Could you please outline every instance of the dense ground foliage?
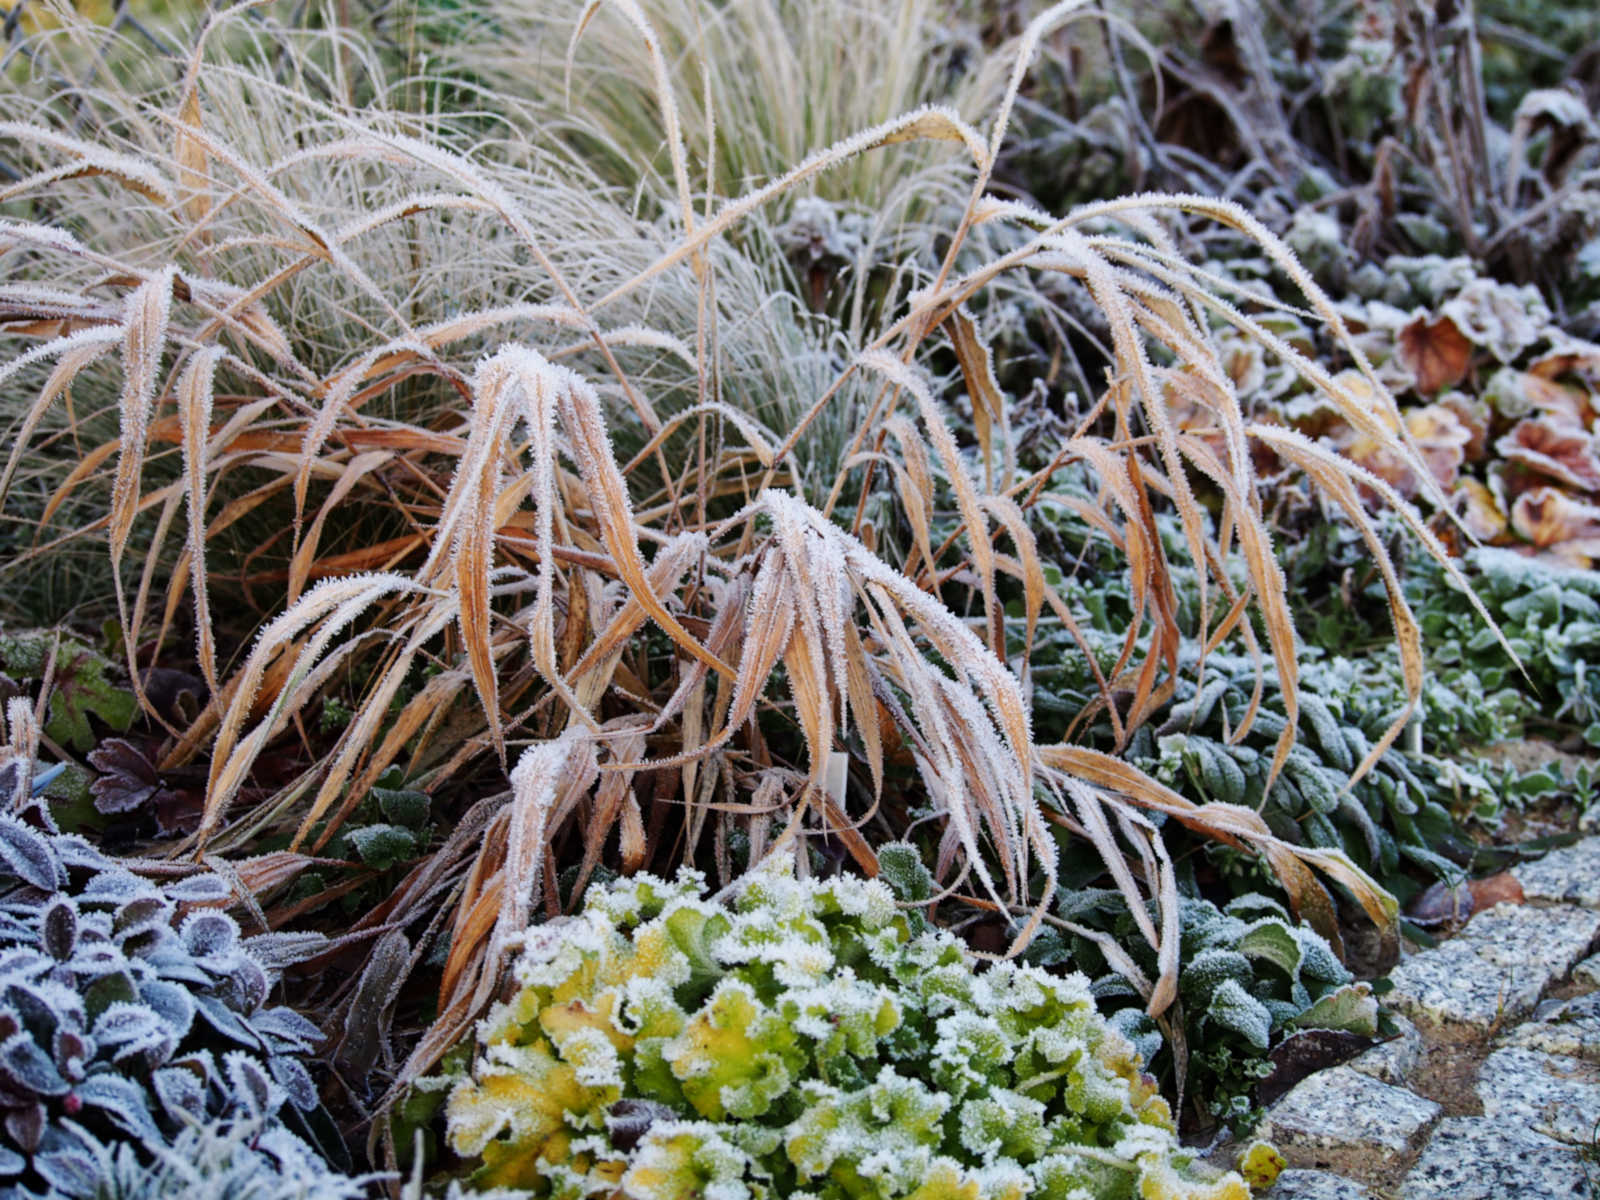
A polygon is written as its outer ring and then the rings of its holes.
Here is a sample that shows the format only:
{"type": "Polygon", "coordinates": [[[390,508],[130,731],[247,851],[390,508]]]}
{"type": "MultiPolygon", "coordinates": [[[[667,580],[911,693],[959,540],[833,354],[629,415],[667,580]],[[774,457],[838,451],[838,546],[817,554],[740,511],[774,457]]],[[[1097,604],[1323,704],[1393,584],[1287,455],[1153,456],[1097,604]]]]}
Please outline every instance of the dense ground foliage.
{"type": "Polygon", "coordinates": [[[502,1182],[562,1194],[658,1195],[673,1170],[737,1195],[1022,1195],[1232,1195],[1238,1179],[1191,1173],[1169,1130],[1247,1129],[1277,1047],[1308,1030],[1382,1036],[1373,989],[1429,887],[1493,873],[1592,802],[1600,729],[1600,183],[1600,17],[1503,5],[1064,3],[626,0],[397,7],[11,13],[0,157],[0,403],[9,434],[0,483],[0,699],[5,702],[0,919],[0,1177],[15,1190],[173,1195],[202,1177],[269,1197],[274,1170],[340,1196],[403,1164],[414,1192],[502,1182]],[[764,975],[756,930],[818,944],[857,990],[914,984],[895,956],[931,955],[963,977],[953,993],[907,998],[838,1056],[823,1032],[758,1049],[748,1113],[694,1082],[690,1027],[762,1042],[723,1019],[736,991],[779,1013],[800,979],[764,975]],[[1005,1022],[1024,979],[1075,1032],[1017,1077],[1012,1043],[980,1084],[949,1079],[938,1022],[1005,1022]],[[942,1191],[799,1129],[895,1113],[942,1191]],[[530,1091],[502,1045],[563,1076],[545,1126],[488,1093],[530,1091]],[[560,957],[598,937],[629,962],[656,920],[677,948],[632,970],[560,957]],[[1081,1055],[1113,1062],[1118,1104],[1072,1100],[1067,1079],[1081,1055]],[[873,898],[861,949],[805,906],[873,898]],[[655,886],[684,923],[612,910],[655,886]],[[477,1027],[512,979],[540,996],[477,1027]],[[964,1127],[1032,1129],[1027,1146],[974,1141],[964,1127]],[[763,925],[769,898],[804,935],[763,925]],[[541,954],[576,975],[535,981],[541,954]]]}

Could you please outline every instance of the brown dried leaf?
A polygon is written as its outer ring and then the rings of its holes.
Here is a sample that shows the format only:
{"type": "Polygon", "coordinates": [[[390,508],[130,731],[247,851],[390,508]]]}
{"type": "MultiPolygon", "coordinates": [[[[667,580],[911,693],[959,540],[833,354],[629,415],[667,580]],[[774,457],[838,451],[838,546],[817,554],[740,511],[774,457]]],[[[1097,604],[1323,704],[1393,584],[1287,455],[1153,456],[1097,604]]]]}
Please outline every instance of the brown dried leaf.
{"type": "Polygon", "coordinates": [[[1576,499],[1553,487],[1541,486],[1522,493],[1512,506],[1511,524],[1514,531],[1534,546],[1574,565],[1588,567],[1591,559],[1600,555],[1600,506],[1576,499]]]}
{"type": "Polygon", "coordinates": [[[1600,455],[1597,451],[1596,435],[1554,416],[1542,415],[1523,419],[1496,442],[1496,450],[1501,457],[1568,486],[1586,492],[1600,491],[1600,455]]]}
{"type": "Polygon", "coordinates": [[[1449,316],[1441,316],[1431,321],[1424,316],[1419,316],[1398,331],[1397,354],[1414,375],[1418,392],[1430,396],[1461,381],[1466,375],[1470,362],[1473,345],[1449,316]]]}

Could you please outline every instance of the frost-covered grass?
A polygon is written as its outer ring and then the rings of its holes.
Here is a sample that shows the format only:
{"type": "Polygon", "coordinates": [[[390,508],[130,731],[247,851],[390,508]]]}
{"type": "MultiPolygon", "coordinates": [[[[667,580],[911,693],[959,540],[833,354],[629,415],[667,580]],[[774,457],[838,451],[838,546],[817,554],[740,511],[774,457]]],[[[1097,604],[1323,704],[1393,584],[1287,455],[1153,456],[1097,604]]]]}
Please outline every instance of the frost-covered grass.
{"type": "MultiPolygon", "coordinates": [[[[1177,996],[1180,888],[1161,820],[1263,857],[1299,915],[1332,931],[1334,885],[1387,925],[1394,902],[1338,848],[1298,845],[1245,806],[1191,802],[1118,754],[1211,653],[1237,649],[1257,684],[1273,667],[1282,713],[1261,754],[1263,790],[1287,777],[1297,737],[1299,646],[1255,463],[1275,457],[1356,529],[1383,579],[1399,657],[1401,706],[1349,772],[1366,775],[1402,730],[1423,686],[1417,625],[1360,489],[1368,489],[1430,554],[1445,552],[1408,500],[1336,450],[1251,415],[1227,359],[1242,341],[1427,479],[1389,393],[1290,248],[1237,203],[1196,194],[1137,194],[1047,213],[997,182],[1018,97],[1042,40],[1091,11],[1067,0],[965,66],[954,49],[913,65],[881,39],[832,33],[880,26],[876,10],[829,3],[811,26],[777,3],[798,44],[794,76],[744,75],[760,29],[720,23],[702,41],[683,5],[663,35],[633,3],[617,0],[577,42],[570,118],[557,123],[567,77],[544,57],[516,66],[526,95],[499,94],[459,74],[407,74],[355,32],[283,29],[244,9],[186,34],[180,67],[116,42],[110,78],[83,48],[110,35],[73,24],[38,42],[0,137],[18,179],[0,193],[0,376],[12,436],[1,489],[13,550],[3,576],[36,611],[65,562],[78,574],[77,616],[116,614],[129,679],[160,662],[192,667],[199,711],[150,709],[151,769],[201,775],[199,812],[178,852],[247,862],[264,845],[279,853],[252,899],[273,902],[387,779],[435,797],[458,820],[359,923],[361,985],[347,1010],[383,1027],[408,976],[438,947],[439,1001],[422,1039],[383,1068],[401,1083],[425,1069],[483,1013],[529,923],[606,869],[700,863],[722,875],[805,841],[875,873],[877,842],[931,822],[940,884],[1008,915],[1002,949],[1020,949],[1036,931],[1056,885],[1057,834],[1092,848],[1157,962],[1147,1008],[1159,1015],[1177,996]],[[1006,302],[1046,290],[1071,297],[1105,331],[1103,391],[1026,466],[1016,397],[1001,389],[990,345],[1006,302]],[[1128,614],[1105,664],[1078,632],[1084,613],[1040,550],[1039,498],[1064,470],[1082,473],[1068,503],[1124,556],[1112,580],[1128,614]],[[1046,612],[1069,632],[1113,735],[1109,750],[1039,738],[1032,713],[1034,641],[1046,612]],[[1180,229],[1225,229],[1274,265],[1284,301],[1246,294],[1181,252],[1180,229]],[[1269,319],[1284,302],[1357,365],[1339,376],[1269,319]],[[828,219],[856,218],[849,267],[829,265],[828,219]],[[792,87],[823,89],[830,103],[794,121],[792,87]],[[1177,605],[1174,561],[1199,563],[1188,608],[1177,605]],[[797,212],[823,231],[820,259],[797,212]]],[[[929,45],[935,11],[907,3],[902,16],[929,45]]],[[[1255,690],[1228,736],[1246,737],[1260,714],[1255,690]]]]}

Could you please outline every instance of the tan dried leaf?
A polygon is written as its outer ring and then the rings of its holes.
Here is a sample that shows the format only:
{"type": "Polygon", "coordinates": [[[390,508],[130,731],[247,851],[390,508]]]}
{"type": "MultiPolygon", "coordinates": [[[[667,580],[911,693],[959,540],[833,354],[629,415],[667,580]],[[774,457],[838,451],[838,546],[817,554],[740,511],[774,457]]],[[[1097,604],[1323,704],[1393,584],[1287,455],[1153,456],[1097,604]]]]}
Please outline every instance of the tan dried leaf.
{"type": "Polygon", "coordinates": [[[1449,316],[1441,316],[1431,321],[1425,316],[1419,316],[1399,330],[1397,342],[1397,355],[1413,374],[1418,392],[1429,396],[1458,383],[1465,377],[1470,363],[1473,345],[1449,316]]]}

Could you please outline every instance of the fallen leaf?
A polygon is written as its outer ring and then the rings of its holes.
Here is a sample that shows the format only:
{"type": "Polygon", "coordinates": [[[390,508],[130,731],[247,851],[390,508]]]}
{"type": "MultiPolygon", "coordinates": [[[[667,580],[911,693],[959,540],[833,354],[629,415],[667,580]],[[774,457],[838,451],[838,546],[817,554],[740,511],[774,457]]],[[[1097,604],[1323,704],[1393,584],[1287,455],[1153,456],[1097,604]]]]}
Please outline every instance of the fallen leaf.
{"type": "Polygon", "coordinates": [[[1412,922],[1425,928],[1441,927],[1453,929],[1463,924],[1473,915],[1499,903],[1524,903],[1524,895],[1520,883],[1507,871],[1492,876],[1451,884],[1436,882],[1416,897],[1408,906],[1407,915],[1412,922]]]}
{"type": "Polygon", "coordinates": [[[1441,316],[1431,322],[1424,316],[1419,316],[1398,331],[1397,354],[1416,379],[1416,390],[1426,395],[1432,395],[1461,381],[1466,375],[1472,352],[1472,343],[1449,316],[1441,316]]]}
{"type": "Polygon", "coordinates": [[[1505,459],[1517,463],[1534,472],[1586,492],[1600,491],[1600,455],[1596,455],[1596,438],[1580,426],[1572,425],[1555,416],[1544,415],[1523,419],[1496,442],[1496,451],[1505,459]]]}
{"type": "Polygon", "coordinates": [[[1518,287],[1479,277],[1470,283],[1455,297],[1441,306],[1441,313],[1452,320],[1464,336],[1474,344],[1485,348],[1502,363],[1511,363],[1543,336],[1550,319],[1550,312],[1536,288],[1526,285],[1518,287]]]}
{"type": "Polygon", "coordinates": [[[1511,872],[1503,872],[1482,879],[1472,880],[1469,885],[1473,900],[1473,911],[1478,912],[1501,903],[1523,904],[1525,897],[1521,884],[1511,872]]]}
{"type": "Polygon", "coordinates": [[[1481,542],[1491,542],[1504,535],[1508,527],[1507,517],[1492,491],[1480,481],[1471,478],[1461,480],[1452,496],[1452,501],[1467,531],[1481,542]]]}
{"type": "MultiPolygon", "coordinates": [[[[1451,407],[1435,404],[1407,412],[1404,419],[1407,429],[1435,481],[1445,490],[1452,488],[1465,461],[1465,451],[1473,436],[1451,407]]],[[[1408,457],[1401,454],[1392,442],[1383,442],[1348,429],[1338,445],[1344,455],[1390,484],[1408,498],[1419,494],[1423,486],[1408,457]]]]}
{"type": "Polygon", "coordinates": [[[1258,1086],[1257,1099],[1262,1104],[1270,1104],[1303,1079],[1317,1071],[1345,1062],[1383,1039],[1336,1030],[1306,1030],[1289,1035],[1269,1052],[1268,1058],[1272,1065],[1272,1073],[1258,1086]]]}
{"type": "Polygon", "coordinates": [[[1537,548],[1574,565],[1588,567],[1593,557],[1600,556],[1600,506],[1576,499],[1554,487],[1541,486],[1519,495],[1512,508],[1511,523],[1515,532],[1537,548]]]}

